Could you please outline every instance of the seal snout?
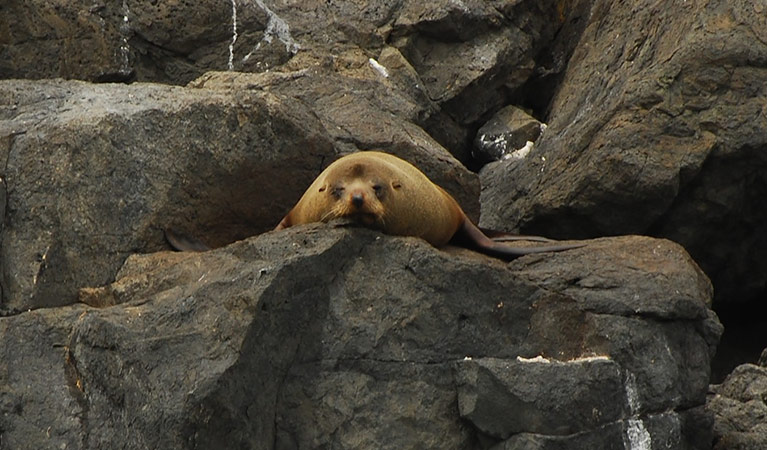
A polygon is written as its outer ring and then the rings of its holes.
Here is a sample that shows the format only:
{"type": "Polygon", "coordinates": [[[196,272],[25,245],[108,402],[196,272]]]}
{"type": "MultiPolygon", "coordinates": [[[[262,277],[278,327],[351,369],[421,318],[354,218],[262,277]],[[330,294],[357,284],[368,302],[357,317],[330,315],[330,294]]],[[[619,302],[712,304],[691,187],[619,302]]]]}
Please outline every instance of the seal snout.
{"type": "Polygon", "coordinates": [[[359,209],[363,206],[364,202],[364,195],[360,192],[356,192],[351,195],[351,201],[354,207],[358,209],[359,209]]]}
{"type": "Polygon", "coordinates": [[[334,217],[345,217],[353,220],[366,226],[374,226],[382,220],[384,213],[384,208],[374,191],[369,182],[360,180],[354,180],[350,183],[345,183],[345,187],[337,198],[334,213],[334,217]]]}

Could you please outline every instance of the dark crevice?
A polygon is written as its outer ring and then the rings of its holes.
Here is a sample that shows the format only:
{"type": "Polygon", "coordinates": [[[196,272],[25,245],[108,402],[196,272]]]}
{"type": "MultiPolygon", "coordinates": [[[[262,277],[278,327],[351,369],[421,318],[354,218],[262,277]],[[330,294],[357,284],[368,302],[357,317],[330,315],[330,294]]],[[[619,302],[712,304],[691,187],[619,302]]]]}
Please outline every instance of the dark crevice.
{"type": "Polygon", "coordinates": [[[767,346],[767,304],[763,294],[746,302],[729,302],[716,305],[715,311],[724,327],[724,332],[719,343],[716,354],[712,362],[711,382],[715,384],[721,383],[728,374],[738,365],[746,363],[757,363],[761,353],[767,346]]]}

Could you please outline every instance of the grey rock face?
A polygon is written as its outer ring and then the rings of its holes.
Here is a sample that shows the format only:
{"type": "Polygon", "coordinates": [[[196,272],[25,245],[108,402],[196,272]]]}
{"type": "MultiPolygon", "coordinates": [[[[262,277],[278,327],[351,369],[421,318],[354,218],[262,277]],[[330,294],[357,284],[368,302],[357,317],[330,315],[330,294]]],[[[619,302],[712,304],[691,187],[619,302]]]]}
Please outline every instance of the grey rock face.
{"type": "Polygon", "coordinates": [[[622,419],[629,410],[626,388],[618,364],[606,357],[602,356],[562,362],[549,360],[541,357],[532,359],[503,360],[488,358],[463,360],[457,364],[457,380],[459,384],[458,404],[461,416],[468,419],[482,432],[493,437],[505,439],[520,433],[567,435],[597,428],[622,419]]]}
{"type": "MultiPolygon", "coordinates": [[[[767,23],[761,2],[637,2],[520,0],[404,2],[227,0],[189,2],[4,0],[0,12],[0,317],[0,448],[448,448],[477,449],[712,448],[763,448],[765,439],[761,367],[743,365],[704,402],[710,361],[722,329],[710,309],[711,285],[689,256],[668,241],[634,237],[592,240],[585,249],[523,258],[508,265],[461,250],[438,251],[415,240],[389,238],[368,232],[309,227],[250,240],[203,255],[142,254],[166,249],[161,230],[170,226],[219,246],[272,229],[321,169],[343,153],[377,148],[411,160],[460,201],[470,217],[480,219],[479,179],[458,162],[480,170],[471,153],[477,130],[509,103],[523,108],[550,126],[526,157],[491,163],[482,170],[482,226],[564,238],[644,233],[680,242],[715,283],[716,302],[753,319],[765,289],[765,74],[767,23]],[[49,79],[58,77],[96,82],[134,82],[124,86],[49,79]]],[[[756,361],[765,327],[755,318],[754,327],[720,345],[724,358],[756,361]]]]}
{"type": "Polygon", "coordinates": [[[525,112],[513,106],[509,106],[500,110],[486,123],[478,130],[475,138],[472,154],[477,161],[488,162],[495,161],[510,157],[520,159],[526,157],[530,149],[526,147],[528,142],[534,143],[540,137],[542,130],[542,124],[525,112]]]}
{"type": "Polygon", "coordinates": [[[714,385],[707,401],[707,408],[713,412],[716,420],[714,429],[715,441],[714,449],[718,450],[733,449],[756,450],[767,446],[767,424],[764,419],[767,415],[767,367],[750,364],[745,364],[737,367],[720,385],[714,385]]]}
{"type": "Polygon", "coordinates": [[[72,303],[79,287],[109,283],[128,254],[164,249],[162,227],[182,227],[205,237],[216,246],[272,228],[335,153],[321,125],[312,112],[293,99],[262,92],[226,92],[153,85],[96,85],[79,82],[47,81],[5,81],[0,84],[3,112],[0,133],[8,137],[1,148],[5,199],[2,251],[2,305],[13,310],[72,303]],[[279,181],[289,178],[297,181],[285,187],[279,181]]]}
{"type": "MultiPolygon", "coordinates": [[[[339,156],[332,142],[343,138],[327,132],[339,122],[364,134],[364,117],[374,107],[362,102],[357,110],[358,120],[337,113],[338,106],[319,104],[312,108],[301,100],[273,88],[263,77],[218,89],[209,79],[210,88],[184,88],[150,84],[104,85],[59,81],[0,81],[3,115],[0,121],[0,133],[7,137],[0,153],[4,164],[4,222],[0,284],[3,288],[0,303],[5,309],[23,309],[72,303],[78,288],[109,283],[128,254],[165,249],[161,230],[169,226],[203,238],[209,245],[218,246],[273,228],[325,166],[339,156]]],[[[407,124],[413,133],[400,133],[394,142],[366,141],[359,144],[387,144],[392,151],[414,162],[461,201],[469,215],[476,216],[476,178],[419,128],[399,118],[388,124],[379,121],[377,129],[386,132],[407,124]]]]}
{"type": "MultiPolygon", "coordinates": [[[[682,448],[692,442],[687,435],[710,424],[704,414],[696,420],[685,420],[704,402],[712,344],[721,330],[706,306],[711,294],[701,274],[676,244],[643,238],[605,240],[595,247],[521,258],[508,265],[462,249],[438,250],[415,238],[388,237],[372,231],[316,225],[269,233],[206,253],[131,257],[117,283],[134,288],[123,304],[99,309],[78,305],[33,311],[0,320],[2,355],[7,362],[0,424],[4,442],[14,448],[148,448],[447,448],[480,449],[495,444],[507,449],[528,441],[596,442],[611,449],[633,439],[671,439],[682,448]],[[625,282],[637,307],[623,311],[599,308],[599,297],[604,287],[585,285],[565,269],[587,254],[606,255],[629,251],[637,263],[654,263],[657,270],[642,283],[625,282]],[[701,278],[702,284],[684,284],[679,277],[701,278]],[[28,377],[27,368],[45,368],[28,377]],[[688,286],[686,291],[675,292],[673,286],[688,286]]],[[[637,269],[618,265],[614,273],[628,280],[637,269]]],[[[584,265],[576,271],[583,280],[595,267],[584,265]]]]}
{"type": "Polygon", "coordinates": [[[753,2],[687,3],[679,8],[655,8],[650,2],[614,4],[594,1],[586,28],[549,110],[548,129],[526,162],[505,161],[487,166],[482,173],[482,225],[491,228],[518,229],[550,236],[585,237],[631,233],[650,234],[680,242],[713,280],[718,301],[738,302],[760,297],[765,285],[763,224],[767,222],[760,194],[767,184],[764,154],[767,120],[762,110],[767,99],[764,71],[753,69],[767,60],[764,32],[767,27],[764,16],[753,2]]]}

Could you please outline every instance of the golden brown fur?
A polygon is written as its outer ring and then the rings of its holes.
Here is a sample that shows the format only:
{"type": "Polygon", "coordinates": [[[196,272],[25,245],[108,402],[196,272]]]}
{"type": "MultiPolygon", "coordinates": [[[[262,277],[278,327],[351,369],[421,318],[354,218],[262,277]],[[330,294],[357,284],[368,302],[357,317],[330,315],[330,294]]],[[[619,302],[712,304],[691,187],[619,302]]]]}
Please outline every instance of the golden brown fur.
{"type": "Polygon", "coordinates": [[[462,224],[464,215],[456,201],[438,186],[434,184],[418,169],[402,159],[380,152],[368,151],[355,153],[341,158],[326,168],[311,185],[296,205],[276,228],[281,229],[292,225],[330,220],[340,218],[349,218],[392,235],[418,236],[439,247],[448,242],[462,224]]]}
{"type": "Polygon", "coordinates": [[[459,234],[463,243],[482,252],[504,259],[511,259],[520,255],[550,251],[559,251],[582,246],[582,244],[515,248],[496,242],[489,238],[469,220],[456,201],[440,187],[431,182],[421,171],[409,163],[395,156],[375,151],[364,151],[344,156],[327,167],[310,186],[292,210],[287,214],[276,228],[280,229],[299,224],[327,221],[340,218],[350,219],[365,226],[378,229],[388,234],[420,237],[437,247],[445,245],[459,234]]]}

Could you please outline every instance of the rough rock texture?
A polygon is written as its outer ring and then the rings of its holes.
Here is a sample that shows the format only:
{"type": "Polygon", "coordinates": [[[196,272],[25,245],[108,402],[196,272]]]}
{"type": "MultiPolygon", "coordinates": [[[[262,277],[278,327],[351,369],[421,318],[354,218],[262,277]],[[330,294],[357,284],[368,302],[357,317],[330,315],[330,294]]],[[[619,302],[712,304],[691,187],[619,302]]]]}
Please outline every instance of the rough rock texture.
{"type": "MultiPolygon", "coordinates": [[[[285,73],[252,74],[231,72],[211,72],[192,82],[189,86],[228,91],[243,89],[276,93],[282,96],[295,98],[311,107],[320,120],[339,152],[350,152],[362,149],[383,149],[410,161],[419,167],[434,181],[443,187],[459,201],[469,216],[477,220],[479,215],[479,188],[477,176],[464,168],[433,138],[418,125],[419,118],[434,113],[435,109],[424,108],[399,88],[395,79],[401,72],[391,69],[391,77],[382,77],[365,56],[358,53],[346,54],[343,67],[316,67],[285,73]]],[[[390,59],[405,63],[401,55],[393,48],[389,54],[390,59]]],[[[403,66],[402,72],[409,72],[403,66]]]]}
{"type": "Polygon", "coordinates": [[[482,226],[567,238],[642,233],[670,239],[683,245],[713,281],[716,297],[713,308],[724,313],[725,333],[716,366],[716,381],[720,381],[738,363],[755,361],[767,338],[763,322],[753,320],[766,312],[767,273],[765,227],[767,215],[762,196],[767,189],[767,20],[764,3],[741,0],[729,2],[674,1],[666,4],[645,0],[637,2],[594,1],[582,35],[551,104],[546,106],[548,128],[525,161],[508,160],[486,166],[482,173],[482,226]]]}
{"type": "MultiPolygon", "coordinates": [[[[287,299],[295,297],[346,312],[337,283],[319,289],[314,279],[296,293],[288,281],[312,272],[318,258],[294,266],[269,288],[269,303],[220,279],[204,305],[185,293],[210,276],[196,269],[243,264],[244,259],[204,262],[215,256],[161,255],[132,259],[117,273],[128,255],[165,249],[161,229],[169,225],[217,245],[270,229],[320,170],[340,154],[375,147],[409,159],[460,200],[470,217],[479,218],[478,179],[457,162],[479,171],[471,146],[496,112],[512,104],[550,126],[533,147],[481,171],[483,226],[562,238],[646,233],[680,242],[714,282],[715,307],[727,329],[714,365],[716,383],[738,364],[755,361],[764,347],[767,279],[764,257],[767,124],[767,7],[763,1],[443,0],[428,2],[383,0],[45,1],[0,1],[0,78],[74,78],[90,82],[139,81],[126,86],[43,80],[0,82],[0,309],[3,353],[0,380],[41,382],[18,395],[0,382],[0,449],[21,447],[34,435],[31,446],[180,447],[250,446],[258,448],[374,447],[401,432],[391,446],[482,449],[711,448],[711,415],[703,409],[704,370],[720,329],[683,298],[708,298],[710,287],[684,253],[662,241],[636,239],[591,241],[587,249],[524,259],[509,266],[516,282],[490,294],[458,286],[451,264],[417,244],[408,260],[431,261],[445,271],[417,296],[393,278],[371,288],[370,303],[397,287],[402,302],[430,297],[433,313],[463,294],[481,298],[532,282],[515,302],[542,310],[512,331],[488,325],[458,352],[423,363],[422,355],[440,351],[444,333],[395,342],[410,359],[380,359],[377,350],[346,359],[289,349],[268,365],[261,354],[283,319],[265,324],[256,306],[238,312],[239,303],[284,305],[288,347],[325,346],[318,333],[337,328],[334,316],[308,317],[287,299]],[[248,403],[250,371],[268,388],[287,386],[272,398],[248,403]],[[555,410],[556,398],[576,408],[603,409],[601,415],[555,410]],[[618,399],[609,409],[590,397],[592,387],[618,399]],[[493,353],[494,337],[509,332],[516,343],[493,353]],[[231,333],[205,321],[233,313],[231,333]],[[384,419],[401,420],[372,438],[367,432],[384,419]],[[77,298],[91,305],[119,305],[99,310],[71,304],[77,298]],[[187,319],[206,328],[178,332],[187,319]],[[513,410],[494,415],[497,397],[513,410]],[[639,401],[632,403],[625,388],[635,383],[639,401]],[[539,426],[563,421],[566,433],[539,426]],[[567,385],[570,372],[584,377],[582,384],[567,385]],[[160,397],[152,413],[135,412],[160,397]],[[557,383],[570,388],[540,393],[557,383]],[[160,437],[151,430],[175,430],[160,437]]],[[[717,448],[763,442],[759,408],[734,408],[731,417],[717,411],[717,448]]],[[[395,324],[386,309],[346,334],[386,340],[388,330],[424,331],[424,323],[406,314],[395,324]]],[[[396,260],[388,250],[374,258],[344,234],[330,278],[339,281],[339,269],[396,260]]],[[[504,266],[466,252],[456,253],[482,262],[468,270],[471,280],[492,280],[504,266]]],[[[289,256],[276,250],[267,260],[282,265],[289,256]]]]}
{"type": "Polygon", "coordinates": [[[487,112],[503,105],[507,92],[516,90],[532,75],[535,64],[535,56],[553,36],[559,23],[555,1],[533,2],[455,2],[448,0],[440,0],[425,7],[417,2],[409,2],[395,23],[393,33],[397,38],[392,42],[411,62],[421,77],[429,96],[440,103],[460,124],[471,124],[483,117],[487,112]]]}
{"type": "Polygon", "coordinates": [[[750,364],[744,364],[736,368],[724,381],[721,385],[712,386],[712,391],[707,401],[707,407],[714,413],[716,418],[714,431],[715,439],[714,450],[754,450],[767,448],[767,367],[750,364]]]}
{"type": "MultiPolygon", "coordinates": [[[[182,84],[209,70],[227,68],[229,63],[229,47],[233,39],[232,2],[223,0],[203,1],[148,2],[140,0],[102,1],[9,0],[0,8],[5,21],[0,42],[0,74],[1,78],[75,78],[96,81],[152,80],[182,84]]],[[[256,0],[238,11],[237,20],[241,36],[236,43],[238,52],[250,53],[267,68],[270,63],[282,63],[298,49],[279,42],[282,37],[274,24],[269,31],[271,15],[267,6],[256,0]]]]}
{"type": "Polygon", "coordinates": [[[0,133],[7,138],[2,141],[4,220],[2,235],[2,304],[5,308],[20,309],[72,303],[79,287],[109,283],[128,254],[164,249],[162,227],[192,228],[214,244],[226,243],[273,227],[323,167],[337,156],[318,118],[298,101],[262,92],[207,91],[157,85],[96,85],[79,82],[3,81],[0,85],[0,133]],[[296,181],[285,187],[283,179],[296,181]]]}
{"type": "Polygon", "coordinates": [[[504,360],[492,358],[470,359],[458,363],[457,380],[459,384],[458,400],[459,412],[485,434],[506,439],[519,433],[567,435],[593,429],[621,420],[626,412],[630,411],[626,389],[619,365],[605,356],[561,362],[542,358],[532,359],[504,360]]]}
{"type": "Polygon", "coordinates": [[[663,5],[652,1],[624,3],[597,1],[551,108],[546,133],[526,161],[505,161],[489,166],[483,173],[482,220],[485,227],[519,228],[553,236],[592,236],[648,232],[683,244],[716,285],[717,301],[743,301],[762,293],[767,285],[763,225],[767,220],[761,194],[767,187],[767,115],[763,106],[767,103],[767,21],[762,4],[745,1],[727,2],[675,2],[663,5]]]}
{"type": "MultiPolygon", "coordinates": [[[[273,228],[321,170],[337,157],[333,134],[326,132],[336,114],[287,95],[254,86],[232,86],[228,89],[183,88],[150,84],[104,85],[57,81],[1,81],[0,86],[0,134],[7,138],[0,142],[0,158],[3,162],[4,218],[0,267],[1,305],[6,309],[21,309],[72,303],[79,287],[109,283],[128,254],[165,249],[161,230],[168,226],[202,237],[209,245],[220,245],[273,228]]],[[[455,196],[471,215],[476,209],[476,178],[417,127],[422,136],[402,135],[389,149],[416,163],[455,196]]],[[[381,131],[399,129],[404,120],[378,126],[381,131]]],[[[360,126],[358,121],[347,118],[349,126],[360,126]]],[[[372,145],[382,142],[359,142],[372,145]]]]}
{"type": "Polygon", "coordinates": [[[521,258],[508,265],[466,250],[439,251],[419,239],[390,237],[368,230],[316,225],[269,233],[206,253],[133,256],[117,283],[134,286],[131,294],[113,306],[99,309],[80,305],[31,311],[0,320],[0,354],[3,360],[0,426],[3,448],[331,448],[454,449],[517,448],[521,441],[560,442],[579,449],[587,439],[597,448],[622,448],[623,444],[642,445],[643,438],[673,443],[674,448],[694,448],[710,428],[710,419],[699,411],[706,394],[710,358],[721,328],[707,306],[711,292],[705,277],[679,246],[666,241],[635,237],[595,241],[592,248],[521,258]],[[605,258],[616,262],[614,271],[594,279],[605,258]],[[568,410],[558,407],[558,399],[567,401],[568,410]]]}
{"type": "Polygon", "coordinates": [[[517,0],[410,2],[307,1],[209,0],[198,2],[151,2],[128,0],[109,2],[60,2],[11,0],[0,8],[0,16],[10,18],[4,26],[0,24],[0,78],[36,78],[59,77],[101,81],[132,80],[184,84],[211,70],[235,70],[239,72],[294,71],[320,65],[345,64],[349,53],[363,55],[384,72],[403,66],[399,60],[386,61],[393,51],[405,55],[410,73],[399,79],[403,92],[414,95],[421,108],[430,110],[418,118],[427,131],[463,161],[470,157],[468,146],[477,121],[487,117],[510,98],[524,96],[524,83],[537,75],[535,59],[539,57],[551,65],[546,74],[561,72],[574,42],[556,48],[557,63],[553,63],[548,46],[570,12],[583,10],[579,2],[517,0]]]}
{"type": "Polygon", "coordinates": [[[478,130],[473,145],[472,154],[475,160],[485,163],[500,160],[506,157],[524,158],[528,155],[523,150],[528,142],[535,142],[541,135],[543,128],[540,122],[522,110],[514,106],[507,106],[499,111],[478,130]]]}

